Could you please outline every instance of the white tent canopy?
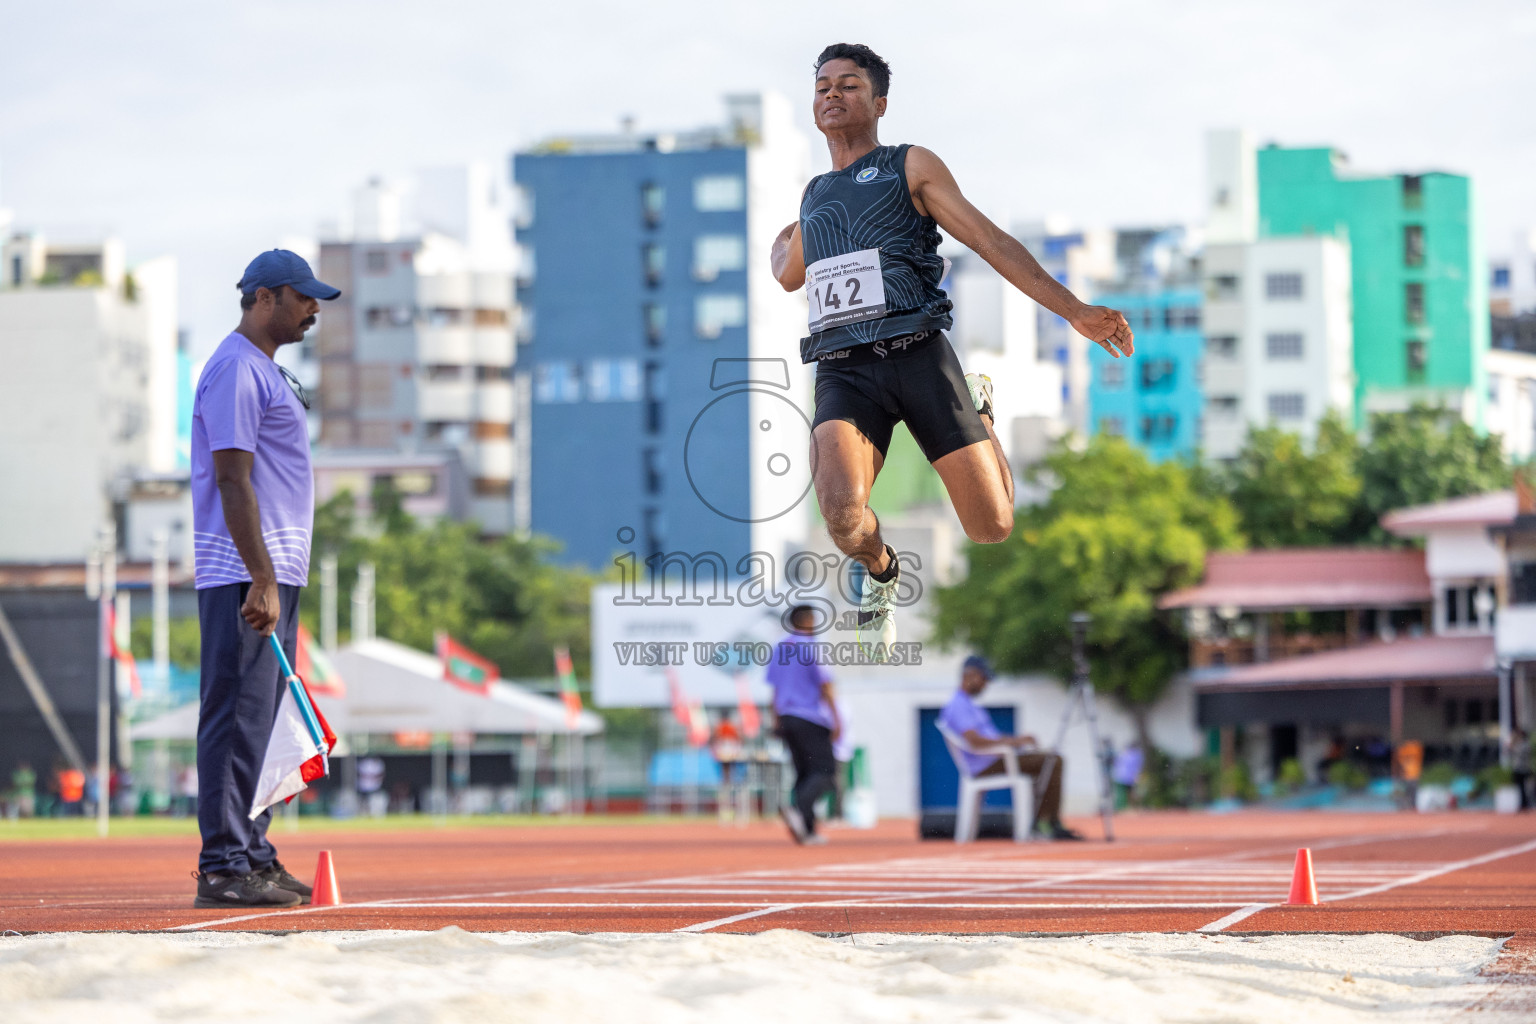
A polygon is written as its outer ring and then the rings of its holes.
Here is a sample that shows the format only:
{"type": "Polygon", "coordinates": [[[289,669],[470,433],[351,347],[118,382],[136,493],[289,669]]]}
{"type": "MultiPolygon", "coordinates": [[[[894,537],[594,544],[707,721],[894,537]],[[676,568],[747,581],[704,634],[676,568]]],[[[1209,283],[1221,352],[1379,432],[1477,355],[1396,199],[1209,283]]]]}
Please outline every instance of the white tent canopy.
{"type": "MultiPolygon", "coordinates": [[[[434,656],[385,639],[370,639],[350,645],[332,655],[332,663],[345,684],[345,697],[316,696],[316,702],[337,734],[383,734],[399,732],[451,732],[489,734],[596,734],[604,729],[600,717],[583,709],[572,728],[563,702],[506,682],[493,682],[487,695],[476,694],[442,679],[442,663],[434,656]]],[[[196,738],[198,705],[190,704],[131,727],[132,739],[187,739],[196,738]]]]}

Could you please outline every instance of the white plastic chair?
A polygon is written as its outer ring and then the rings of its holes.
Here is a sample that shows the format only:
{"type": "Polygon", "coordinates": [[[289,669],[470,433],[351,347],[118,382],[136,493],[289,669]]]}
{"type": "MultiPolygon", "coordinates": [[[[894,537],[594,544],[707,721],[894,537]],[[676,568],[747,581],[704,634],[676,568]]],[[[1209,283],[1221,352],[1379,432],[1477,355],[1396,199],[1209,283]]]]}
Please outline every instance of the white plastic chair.
{"type": "Polygon", "coordinates": [[[936,726],[959,771],[959,793],[955,834],[956,843],[972,842],[977,838],[982,800],[986,792],[1004,789],[1012,790],[1014,834],[1014,842],[1030,842],[1034,825],[1035,807],[1032,777],[1019,771],[1017,749],[1005,743],[971,744],[948,728],[942,721],[935,721],[936,726]],[[1001,755],[1005,770],[1001,774],[979,777],[973,776],[964,757],[964,753],[1001,755]]]}

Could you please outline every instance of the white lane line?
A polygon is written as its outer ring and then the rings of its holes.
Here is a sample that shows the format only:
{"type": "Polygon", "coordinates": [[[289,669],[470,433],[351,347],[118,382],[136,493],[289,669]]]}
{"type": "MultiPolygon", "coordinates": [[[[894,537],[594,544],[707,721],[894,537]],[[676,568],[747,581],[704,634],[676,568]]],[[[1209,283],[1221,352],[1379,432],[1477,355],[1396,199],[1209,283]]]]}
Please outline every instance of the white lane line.
{"type": "Polygon", "coordinates": [[[707,931],[719,927],[775,913],[799,908],[803,904],[783,904],[771,906],[756,910],[683,927],[674,930],[678,933],[695,933],[707,931]]]}
{"type": "MultiPolygon", "coordinates": [[[[1128,909],[1208,909],[1247,906],[1241,902],[1222,901],[1166,902],[1112,902],[1094,903],[1077,901],[1065,902],[934,903],[896,902],[865,903],[857,901],[811,901],[768,905],[750,902],[647,902],[625,903],[565,902],[526,902],[415,903],[391,908],[404,910],[413,909],[490,908],[515,910],[522,908],[545,909],[587,909],[604,913],[640,909],[753,908],[753,912],[736,918],[743,919],[786,910],[838,908],[861,909],[960,909],[968,910],[1065,909],[1107,910],[1128,909]]],[[[682,930],[696,930],[703,926],[694,925],[682,930]]]]}
{"type": "Polygon", "coordinates": [[[1423,871],[1399,880],[1350,892],[1334,898],[1330,903],[1373,895],[1406,885],[1416,884],[1446,874],[1487,863],[1496,860],[1536,850],[1536,839],[1482,855],[1423,871]]]}
{"type": "Polygon", "coordinates": [[[1220,932],[1229,927],[1242,921],[1258,912],[1277,905],[1273,903],[1257,903],[1239,909],[1219,919],[1197,929],[1198,932],[1207,933],[1220,932]]]}

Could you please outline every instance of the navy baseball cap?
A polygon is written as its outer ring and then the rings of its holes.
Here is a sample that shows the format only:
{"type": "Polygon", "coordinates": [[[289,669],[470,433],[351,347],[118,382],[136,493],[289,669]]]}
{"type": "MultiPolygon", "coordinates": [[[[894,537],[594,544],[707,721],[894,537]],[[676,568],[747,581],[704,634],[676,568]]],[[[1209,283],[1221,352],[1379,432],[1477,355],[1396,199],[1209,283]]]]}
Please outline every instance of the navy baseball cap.
{"type": "Polygon", "coordinates": [[[242,293],[248,295],[263,287],[273,290],[279,287],[288,286],[306,296],[321,300],[333,300],[341,295],[340,290],[317,279],[307,261],[292,251],[281,249],[274,249],[260,254],[248,265],[238,286],[242,293]]]}
{"type": "Polygon", "coordinates": [[[984,677],[989,680],[994,679],[994,672],[990,663],[985,657],[978,655],[971,655],[964,660],[962,670],[968,670],[974,668],[981,672],[984,677]]]}

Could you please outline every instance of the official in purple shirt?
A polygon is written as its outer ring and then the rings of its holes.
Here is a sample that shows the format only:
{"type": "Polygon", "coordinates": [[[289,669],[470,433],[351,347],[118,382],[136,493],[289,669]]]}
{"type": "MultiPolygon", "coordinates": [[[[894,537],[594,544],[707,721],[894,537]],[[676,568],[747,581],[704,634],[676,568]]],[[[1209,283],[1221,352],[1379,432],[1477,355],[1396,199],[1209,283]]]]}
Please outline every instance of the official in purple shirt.
{"type": "Polygon", "coordinates": [[[788,619],[792,631],[775,646],[765,680],[774,690],[775,731],[790,752],[796,774],[790,804],[781,808],[780,814],[797,844],[821,844],[825,838],[817,833],[814,806],[817,800],[834,786],[837,766],[832,744],[841,729],[833,693],[831,675],[816,661],[814,639],[818,611],[810,605],[799,605],[789,610],[788,619]]]}
{"type": "Polygon", "coordinates": [[[267,836],[271,810],[250,818],[256,785],[285,683],[267,637],[275,633],[292,663],[296,661],[299,589],[307,582],[314,504],[306,412],[310,403],[300,384],[273,360],[280,346],[300,342],[316,320],[320,300],[336,299],[340,291],[317,280],[305,260],[287,250],[270,250],[252,260],[240,282],[242,321],[211,356],[199,379],[194,400],[191,451],[195,573],[201,634],[201,669],[197,764],[200,787],[198,814],[202,842],[194,907],[278,907],[310,902],[311,890],[284,868],[267,836]]]}
{"type": "MultiPolygon", "coordinates": [[[[959,688],[939,714],[939,720],[953,733],[974,746],[1001,743],[1017,748],[1033,748],[1037,742],[1031,735],[1005,735],[997,728],[990,715],[977,701],[994,674],[986,658],[974,654],[964,661],[959,688]]],[[[1064,763],[1060,755],[1050,752],[1020,749],[1017,754],[1020,771],[1034,778],[1037,793],[1036,824],[1054,839],[1081,840],[1083,835],[1063,825],[1059,817],[1064,763]]],[[[966,751],[961,753],[972,777],[999,774],[1006,770],[1000,754],[973,753],[966,751]]]]}

